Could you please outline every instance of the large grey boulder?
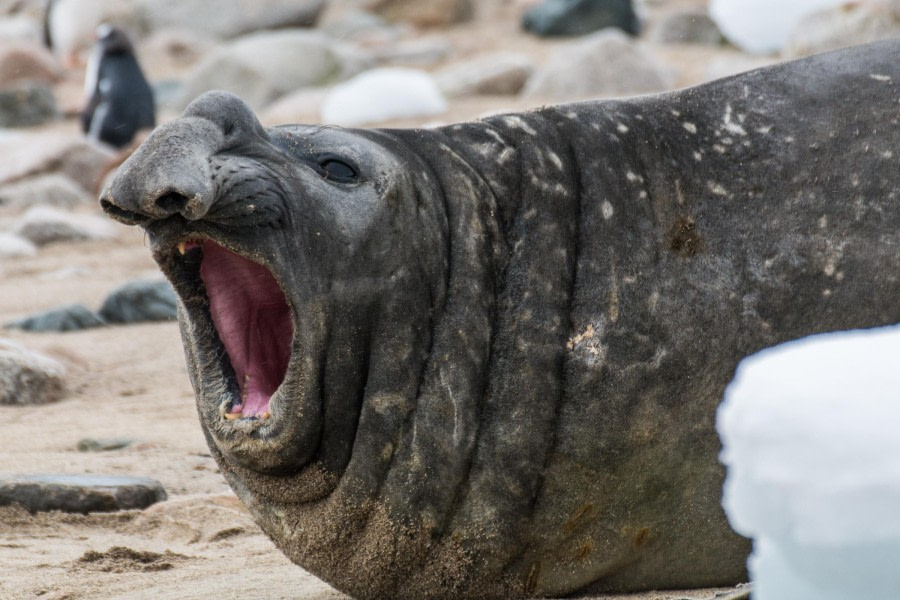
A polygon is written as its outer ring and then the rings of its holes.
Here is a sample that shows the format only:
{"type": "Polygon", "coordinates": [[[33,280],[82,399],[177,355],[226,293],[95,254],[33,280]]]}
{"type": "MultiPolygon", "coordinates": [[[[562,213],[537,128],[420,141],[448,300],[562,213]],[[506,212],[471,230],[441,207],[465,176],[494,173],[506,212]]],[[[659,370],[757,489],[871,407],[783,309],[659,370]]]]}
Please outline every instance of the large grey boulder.
{"type": "Polygon", "coordinates": [[[0,156],[5,157],[0,163],[0,184],[16,181],[27,177],[49,173],[60,173],[66,175],[90,194],[94,194],[103,176],[109,171],[115,160],[117,154],[110,149],[87,141],[83,136],[67,133],[50,132],[30,135],[11,135],[0,138],[0,156]]]}
{"type": "Polygon", "coordinates": [[[526,54],[507,52],[498,52],[480,56],[453,64],[435,73],[435,78],[442,92],[448,97],[454,98],[476,95],[513,95],[519,93],[534,70],[534,64],[526,54]]]}
{"type": "Polygon", "coordinates": [[[157,480],[139,477],[103,475],[0,475],[0,505],[19,504],[32,513],[55,510],[77,513],[102,512],[144,508],[167,498],[165,490],[157,480]]]}
{"type": "Polygon", "coordinates": [[[101,317],[83,305],[74,303],[35,314],[6,324],[6,328],[35,332],[61,332],[76,331],[103,326],[106,324],[101,317]]]}
{"type": "Polygon", "coordinates": [[[658,22],[649,32],[649,36],[654,42],[669,44],[692,44],[719,45],[723,43],[725,39],[715,22],[704,9],[691,9],[670,11],[663,15],[658,22]]]}
{"type": "Polygon", "coordinates": [[[187,75],[185,86],[177,103],[182,108],[203,92],[215,89],[229,91],[240,96],[255,109],[260,109],[277,98],[300,88],[336,82],[361,71],[369,65],[369,61],[353,49],[317,32],[293,29],[248,35],[223,46],[206,57],[187,75]]]}
{"type": "Polygon", "coordinates": [[[42,124],[57,118],[59,114],[52,88],[44,82],[22,82],[0,89],[0,127],[28,127],[42,124]]]}
{"type": "Polygon", "coordinates": [[[185,29],[216,38],[231,38],[259,30],[314,25],[327,1],[325,0],[221,0],[211,3],[205,0],[56,0],[49,16],[49,29],[57,56],[64,60],[84,52],[91,45],[94,31],[103,22],[125,27],[135,40],[140,40],[155,32],[176,29],[185,29]]]}
{"type": "Polygon", "coordinates": [[[611,97],[626,96],[663,91],[669,86],[669,75],[659,63],[623,32],[615,29],[606,29],[558,48],[529,80],[523,92],[525,98],[559,102],[596,97],[611,97]]]}
{"type": "Polygon", "coordinates": [[[48,50],[36,43],[1,41],[0,46],[0,88],[25,82],[39,82],[50,85],[59,81],[62,77],[62,70],[48,50]]]}
{"type": "Polygon", "coordinates": [[[65,368],[60,362],[28,350],[14,342],[0,339],[0,405],[29,405],[50,403],[58,400],[65,394],[65,368]]]}
{"type": "Polygon", "coordinates": [[[803,18],[793,28],[783,51],[786,56],[793,57],[804,56],[885,39],[900,37],[900,8],[891,5],[887,2],[860,2],[846,5],[817,12],[803,18]]]}
{"type": "Polygon", "coordinates": [[[471,20],[474,15],[475,4],[473,0],[364,0],[363,6],[368,9],[392,21],[400,21],[409,23],[417,27],[443,27],[471,20]]]}
{"type": "Polygon", "coordinates": [[[55,242],[77,242],[100,239],[106,239],[114,236],[115,230],[106,220],[93,215],[73,213],[44,206],[35,206],[27,211],[15,224],[13,232],[29,240],[39,246],[55,242]]]}
{"type": "Polygon", "coordinates": [[[53,206],[63,208],[70,208],[91,203],[95,200],[80,186],[65,175],[58,173],[48,173],[25,179],[9,184],[0,186],[0,206],[25,207],[40,205],[53,206]]]}
{"type": "Polygon", "coordinates": [[[309,27],[314,25],[326,4],[326,0],[292,0],[288,2],[281,0],[218,0],[213,4],[206,1],[166,0],[142,0],[138,3],[143,12],[149,31],[158,31],[173,28],[185,28],[222,38],[232,38],[258,30],[295,27],[309,27]]]}
{"type": "Polygon", "coordinates": [[[127,283],[113,291],[106,299],[99,311],[99,316],[108,323],[122,324],[144,322],[172,320],[177,319],[176,297],[171,285],[165,280],[156,281],[136,280],[127,283]]]}

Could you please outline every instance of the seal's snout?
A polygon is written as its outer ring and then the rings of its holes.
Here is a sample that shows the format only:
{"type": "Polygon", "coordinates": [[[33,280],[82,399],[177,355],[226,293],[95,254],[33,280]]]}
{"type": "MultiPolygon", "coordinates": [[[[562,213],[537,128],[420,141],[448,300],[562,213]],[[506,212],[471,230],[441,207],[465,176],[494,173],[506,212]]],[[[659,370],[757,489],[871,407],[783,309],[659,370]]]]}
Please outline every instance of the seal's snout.
{"type": "Polygon", "coordinates": [[[198,220],[205,216],[216,199],[208,158],[222,146],[224,137],[218,127],[206,120],[182,118],[162,126],[152,133],[142,145],[119,169],[111,184],[102,195],[100,202],[102,207],[111,218],[130,225],[145,225],[177,214],[189,220],[198,220]]]}
{"type": "Polygon", "coordinates": [[[254,140],[268,139],[265,130],[248,106],[239,97],[223,92],[209,92],[199,97],[188,106],[182,117],[156,129],[133,155],[121,166],[112,183],[101,198],[101,206],[111,218],[130,225],[144,225],[176,215],[189,220],[200,220],[206,215],[217,198],[209,159],[224,149],[239,147],[254,140]]]}

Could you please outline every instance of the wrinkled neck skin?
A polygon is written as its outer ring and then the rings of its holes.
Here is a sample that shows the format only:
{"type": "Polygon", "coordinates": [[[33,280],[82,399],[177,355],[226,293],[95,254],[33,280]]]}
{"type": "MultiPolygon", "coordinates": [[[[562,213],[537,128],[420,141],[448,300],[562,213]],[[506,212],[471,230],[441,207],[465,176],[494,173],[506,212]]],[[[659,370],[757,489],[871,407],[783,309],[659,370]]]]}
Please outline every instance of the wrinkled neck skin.
{"type": "MultiPolygon", "coordinates": [[[[181,324],[204,432],[225,477],[271,538],[293,561],[357,598],[505,598],[732,584],[745,579],[748,542],[731,531],[720,506],[722,480],[714,413],[740,359],[765,347],[820,332],[900,323],[900,200],[898,194],[897,44],[808,59],[662,96],[554,107],[433,130],[352,132],[298,127],[267,130],[239,156],[273,173],[285,227],[259,233],[232,232],[232,247],[269,265],[286,293],[296,324],[288,376],[272,400],[273,425],[229,427],[217,411],[220,379],[204,379],[211,357],[194,343],[198,326],[184,296],[181,324]],[[313,180],[293,162],[336,149],[378,168],[348,192],[313,180]],[[279,438],[285,418],[306,424],[279,438]],[[259,445],[244,430],[269,435],[259,445]]],[[[153,238],[166,238],[172,217],[146,226],[153,238]]],[[[231,160],[235,150],[222,142],[208,164],[231,160]]],[[[171,277],[165,252],[156,258],[171,277]]]]}

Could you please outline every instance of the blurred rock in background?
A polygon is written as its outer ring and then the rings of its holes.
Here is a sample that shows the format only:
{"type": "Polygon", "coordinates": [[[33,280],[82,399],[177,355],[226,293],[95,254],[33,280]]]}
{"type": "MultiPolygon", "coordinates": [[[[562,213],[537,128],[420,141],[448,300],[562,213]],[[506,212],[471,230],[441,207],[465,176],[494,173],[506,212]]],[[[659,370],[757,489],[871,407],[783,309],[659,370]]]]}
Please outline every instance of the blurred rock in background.
{"type": "Polygon", "coordinates": [[[575,36],[587,34],[608,27],[618,28],[632,35],[636,35],[641,31],[641,26],[630,0],[545,0],[530,10],[523,16],[522,23],[524,29],[541,36],[575,36]]]}

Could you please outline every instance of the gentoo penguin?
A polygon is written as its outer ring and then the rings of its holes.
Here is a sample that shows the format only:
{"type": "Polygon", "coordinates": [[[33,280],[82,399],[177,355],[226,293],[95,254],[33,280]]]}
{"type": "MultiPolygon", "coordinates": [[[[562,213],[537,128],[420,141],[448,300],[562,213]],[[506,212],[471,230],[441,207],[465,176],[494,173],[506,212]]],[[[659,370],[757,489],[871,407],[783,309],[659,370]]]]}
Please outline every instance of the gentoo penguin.
{"type": "Polygon", "coordinates": [[[97,31],[97,40],[86,69],[85,92],[87,102],[82,114],[82,130],[90,137],[120,148],[130,143],[138,130],[155,126],[155,109],[152,91],[139,66],[129,39],[122,29],[102,24],[97,31]]]}

